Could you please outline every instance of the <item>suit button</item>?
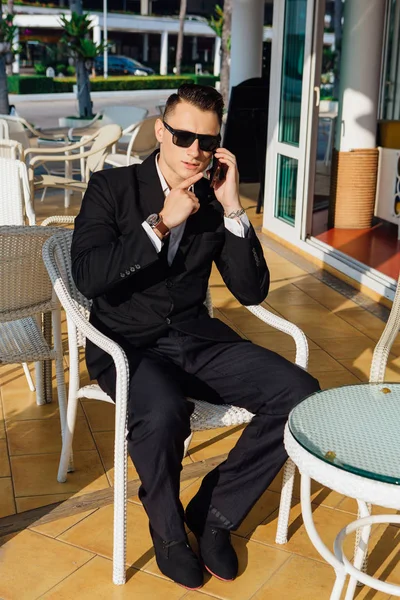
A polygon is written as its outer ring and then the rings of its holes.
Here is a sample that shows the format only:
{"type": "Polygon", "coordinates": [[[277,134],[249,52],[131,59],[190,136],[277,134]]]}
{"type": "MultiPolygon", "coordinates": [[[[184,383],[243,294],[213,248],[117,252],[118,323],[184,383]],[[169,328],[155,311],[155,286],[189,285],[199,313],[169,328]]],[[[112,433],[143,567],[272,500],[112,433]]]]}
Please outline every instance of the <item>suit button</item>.
{"type": "Polygon", "coordinates": [[[138,270],[142,267],[138,264],[135,264],[135,269],[138,270]]]}
{"type": "Polygon", "coordinates": [[[125,273],[124,272],[120,272],[120,277],[123,278],[125,277],[125,273]]]}
{"type": "Polygon", "coordinates": [[[171,323],[171,319],[170,318],[166,318],[166,322],[169,326],[171,323]]]}
{"type": "Polygon", "coordinates": [[[171,280],[167,279],[165,283],[166,283],[166,287],[168,288],[172,288],[174,284],[173,283],[171,280]]]}
{"type": "Polygon", "coordinates": [[[127,274],[125,275],[130,275],[130,271],[128,268],[125,273],[127,274]]]}
{"type": "Polygon", "coordinates": [[[130,268],[130,272],[135,272],[135,270],[136,270],[134,266],[131,266],[130,268]]]}

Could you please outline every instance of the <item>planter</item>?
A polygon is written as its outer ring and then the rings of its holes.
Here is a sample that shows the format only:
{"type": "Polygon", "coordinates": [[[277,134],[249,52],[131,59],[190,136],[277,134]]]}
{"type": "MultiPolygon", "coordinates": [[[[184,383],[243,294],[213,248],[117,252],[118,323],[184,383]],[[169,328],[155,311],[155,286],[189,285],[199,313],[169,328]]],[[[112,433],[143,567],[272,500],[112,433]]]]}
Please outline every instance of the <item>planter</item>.
{"type": "Polygon", "coordinates": [[[373,149],[358,149],[347,152],[333,151],[332,166],[331,189],[330,197],[332,203],[331,207],[330,222],[335,228],[356,229],[371,228],[374,211],[379,154],[378,149],[373,149]]]}
{"type": "Polygon", "coordinates": [[[68,127],[72,128],[83,127],[89,126],[92,123],[93,119],[82,119],[78,117],[70,116],[68,117],[63,117],[59,118],[59,126],[62,127],[68,127]]]}

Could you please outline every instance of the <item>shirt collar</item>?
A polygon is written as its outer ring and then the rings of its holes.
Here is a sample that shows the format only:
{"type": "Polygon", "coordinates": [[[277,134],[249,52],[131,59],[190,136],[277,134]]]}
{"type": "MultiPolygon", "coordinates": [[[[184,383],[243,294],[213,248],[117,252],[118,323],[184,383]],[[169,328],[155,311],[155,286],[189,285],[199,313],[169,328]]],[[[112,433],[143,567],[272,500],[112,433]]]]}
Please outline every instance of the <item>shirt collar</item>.
{"type": "Polygon", "coordinates": [[[156,169],[161,185],[164,195],[165,196],[169,195],[170,189],[159,167],[159,153],[158,153],[155,158],[156,169]]]}

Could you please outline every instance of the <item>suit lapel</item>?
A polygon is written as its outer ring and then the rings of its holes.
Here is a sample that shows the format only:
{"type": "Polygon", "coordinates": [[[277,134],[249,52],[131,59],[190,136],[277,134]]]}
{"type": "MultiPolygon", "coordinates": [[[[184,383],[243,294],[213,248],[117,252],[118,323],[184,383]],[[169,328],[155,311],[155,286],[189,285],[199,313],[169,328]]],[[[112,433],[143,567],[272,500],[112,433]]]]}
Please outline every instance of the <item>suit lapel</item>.
{"type": "Polygon", "coordinates": [[[144,219],[152,213],[158,213],[162,210],[164,203],[164,195],[158,175],[155,162],[158,150],[153,153],[141,164],[137,166],[137,171],[139,190],[139,196],[144,219]]]}

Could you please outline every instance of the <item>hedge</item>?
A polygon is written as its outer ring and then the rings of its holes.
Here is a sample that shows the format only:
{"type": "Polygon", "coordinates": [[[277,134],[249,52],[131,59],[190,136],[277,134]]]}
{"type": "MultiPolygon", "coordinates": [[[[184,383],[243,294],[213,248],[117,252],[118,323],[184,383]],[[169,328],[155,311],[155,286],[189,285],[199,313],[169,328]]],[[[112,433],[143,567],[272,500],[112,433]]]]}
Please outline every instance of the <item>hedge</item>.
{"type": "MultiPolygon", "coordinates": [[[[99,77],[91,79],[91,91],[141,90],[160,89],[173,89],[178,87],[184,83],[192,82],[205,85],[210,85],[214,86],[218,78],[212,75],[193,75],[173,76],[149,76],[137,77],[133,76],[117,77],[110,77],[106,79],[99,77]]],[[[76,82],[75,77],[54,78],[54,79],[43,76],[23,76],[13,75],[8,77],[8,89],[10,93],[19,94],[52,93],[73,92],[73,86],[76,82]]]]}

